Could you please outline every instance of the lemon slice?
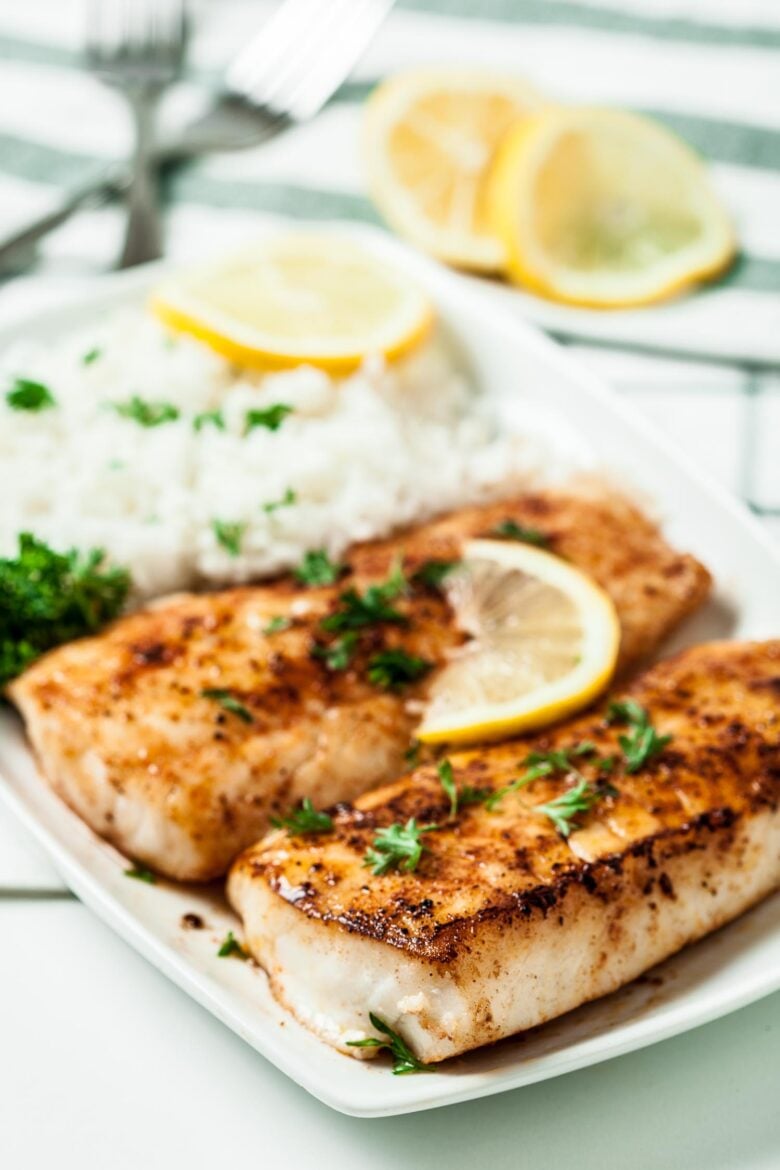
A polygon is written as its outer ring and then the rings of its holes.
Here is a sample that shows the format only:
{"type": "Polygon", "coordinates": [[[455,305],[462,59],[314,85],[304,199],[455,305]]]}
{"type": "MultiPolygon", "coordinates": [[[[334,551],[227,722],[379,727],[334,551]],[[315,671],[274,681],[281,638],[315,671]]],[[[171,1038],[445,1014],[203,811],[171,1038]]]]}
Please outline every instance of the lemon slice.
{"type": "Polygon", "coordinates": [[[540,113],[509,134],[498,155],[490,180],[488,198],[493,228],[505,243],[511,279],[557,301],[595,307],[637,306],[671,296],[693,283],[719,274],[735,256],[735,237],[728,217],[711,188],[702,162],[679,138],[647,118],[617,111],[593,109],[555,109],[540,113]]]}
{"type": "Polygon", "coordinates": [[[433,322],[433,311],[425,295],[405,277],[351,240],[331,234],[301,232],[270,237],[230,258],[174,277],[155,292],[150,307],[163,322],[173,329],[196,337],[230,360],[247,367],[279,369],[306,363],[334,372],[346,372],[357,367],[368,354],[380,353],[391,359],[398,357],[420,342],[433,322]]]}
{"type": "Polygon", "coordinates": [[[424,742],[461,742],[499,738],[553,722],[588,704],[607,684],[615,668],[620,638],[619,624],[612,601],[593,581],[560,557],[520,543],[480,540],[467,543],[462,565],[446,579],[445,586],[459,626],[471,637],[434,679],[423,720],[415,735],[424,742]]]}
{"type": "Polygon", "coordinates": [[[509,128],[530,111],[540,109],[544,99],[523,81],[489,74],[448,70],[422,70],[401,73],[378,87],[365,106],[363,131],[363,153],[372,197],[391,226],[420,247],[454,265],[481,271],[501,271],[505,263],[504,249],[488,221],[485,199],[485,180],[497,147],[509,128]]]}

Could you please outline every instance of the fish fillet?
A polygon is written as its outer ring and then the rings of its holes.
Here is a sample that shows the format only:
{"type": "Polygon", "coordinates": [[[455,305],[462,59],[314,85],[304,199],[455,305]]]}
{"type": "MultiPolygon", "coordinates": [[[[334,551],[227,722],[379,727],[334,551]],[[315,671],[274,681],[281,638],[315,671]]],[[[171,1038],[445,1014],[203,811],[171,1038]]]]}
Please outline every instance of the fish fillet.
{"type": "Polygon", "coordinates": [[[399,646],[437,665],[463,640],[444,598],[423,587],[397,603],[409,619],[408,629],[384,623],[361,631],[351,669],[336,672],[312,653],[321,619],[335,609],[342,589],[383,581],[400,555],[409,574],[428,558],[456,558],[465,539],[490,533],[505,518],[545,532],[552,548],[591,574],[613,596],[622,626],[621,662],[624,667],[648,652],[708,594],[710,576],[695,559],[671,550],[653,524],[625,499],[558,492],[528,495],[484,508],[467,510],[388,540],[356,547],[349,557],[350,571],[337,586],[306,589],[290,580],[204,595],[178,595],[119,621],[101,635],[64,646],[41,659],[10,687],[47,781],[88,824],[129,856],[177,880],[209,880],[223,873],[238,852],[257,839],[273,818],[308,796],[319,806],[346,800],[399,774],[415,719],[406,701],[424,696],[425,682],[411,686],[403,696],[379,691],[366,678],[366,662],[377,650],[399,646]],[[233,710],[202,694],[204,690],[228,692],[233,710]],[[292,621],[290,627],[268,635],[267,623],[279,617],[292,621]]]}
{"type": "MultiPolygon", "coordinates": [[[[574,822],[579,825],[566,840],[548,818],[530,807],[553,799],[575,783],[571,773],[549,776],[503,798],[495,811],[473,803],[448,820],[450,805],[433,764],[335,811],[332,833],[294,838],[278,830],[244,854],[231,869],[227,894],[243,921],[248,947],[267,971],[276,997],[321,1038],[355,1056],[373,1052],[347,1043],[374,1034],[367,1017],[371,1011],[400,1034],[419,1059],[432,1063],[525,1030],[616,989],[671,954],[729,921],[780,885],[780,640],[761,644],[718,643],[697,647],[650,669],[626,693],[648,710],[657,733],[673,737],[664,749],[632,775],[621,762],[609,777],[614,789],[574,822]],[[378,828],[409,819],[442,827],[425,835],[426,850],[415,872],[376,875],[363,863],[378,828]]],[[[569,750],[589,740],[602,756],[622,753],[617,738],[625,729],[608,724],[603,711],[574,720],[549,734],[450,756],[457,784],[498,789],[518,776],[529,751],[569,750]]],[[[595,783],[596,767],[584,754],[576,763],[595,783]]]]}

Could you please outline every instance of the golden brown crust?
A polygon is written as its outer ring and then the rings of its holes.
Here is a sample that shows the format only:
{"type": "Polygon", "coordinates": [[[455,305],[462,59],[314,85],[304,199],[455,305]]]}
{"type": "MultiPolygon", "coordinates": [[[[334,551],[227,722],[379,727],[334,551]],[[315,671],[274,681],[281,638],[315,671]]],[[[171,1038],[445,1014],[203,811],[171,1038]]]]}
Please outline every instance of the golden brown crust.
{"type": "Polygon", "coordinates": [[[622,628],[621,662],[625,666],[649,651],[708,594],[709,574],[692,558],[672,551],[649,521],[621,497],[585,497],[563,492],[534,493],[484,508],[469,509],[385,541],[356,546],[349,558],[351,571],[335,587],[304,589],[290,580],[210,594],[176,596],[117,622],[100,636],[67,645],[44,657],[10,687],[10,696],[22,712],[45,775],[66,801],[100,833],[126,852],[173,877],[204,881],[220,874],[240,849],[258,837],[270,820],[307,794],[318,804],[349,798],[399,773],[414,720],[406,701],[424,694],[425,680],[399,695],[379,692],[367,679],[366,664],[376,650],[399,646],[437,666],[462,639],[444,599],[425,587],[394,603],[409,622],[361,629],[351,668],[333,672],[311,650],[323,638],[318,623],[336,608],[341,590],[384,580],[400,555],[410,576],[425,559],[456,559],[468,537],[490,534],[500,521],[508,518],[543,531],[553,549],[593,575],[614,598],[622,628]],[[252,717],[243,720],[201,694],[206,689],[226,690],[252,717]],[[292,620],[290,628],[268,635],[265,626],[277,615],[292,620]]]}
{"type": "MultiPolygon", "coordinates": [[[[274,834],[239,858],[233,871],[266,883],[301,913],[442,965],[464,959],[484,926],[570,913],[574,889],[606,902],[616,895],[622,873],[646,873],[646,899],[675,898],[666,870],[672,860],[692,852],[729,850],[740,820],[777,807],[780,796],[780,640],[761,644],[713,644],[689,650],[648,671],[625,692],[647,709],[658,732],[674,737],[664,751],[632,776],[620,765],[610,777],[619,795],[604,798],[578,820],[581,828],[565,841],[547,819],[522,806],[547,802],[573,783],[572,778],[541,778],[521,794],[505,797],[496,813],[476,804],[462,811],[454,823],[447,823],[449,805],[434,767],[427,766],[337,812],[333,834],[303,839],[274,834]],[[437,823],[445,827],[426,836],[427,850],[416,872],[373,876],[362,862],[378,828],[413,817],[421,824],[437,823]]],[[[457,784],[498,789],[518,776],[528,752],[561,750],[589,740],[602,755],[619,754],[620,728],[607,723],[603,708],[540,737],[450,755],[457,784]]],[[[583,762],[581,772],[595,781],[593,766],[583,762]]]]}

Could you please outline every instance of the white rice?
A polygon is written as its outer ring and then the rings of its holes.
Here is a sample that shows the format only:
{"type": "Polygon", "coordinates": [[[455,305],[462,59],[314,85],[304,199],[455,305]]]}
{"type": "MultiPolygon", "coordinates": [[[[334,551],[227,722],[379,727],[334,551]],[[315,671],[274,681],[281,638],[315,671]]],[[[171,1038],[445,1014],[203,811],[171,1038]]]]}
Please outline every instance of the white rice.
{"type": "Polygon", "coordinates": [[[306,550],[323,547],[336,557],[353,541],[389,533],[394,527],[464,504],[486,500],[537,478],[549,454],[541,442],[500,435],[485,401],[456,369],[442,341],[434,341],[397,366],[372,358],[354,375],[336,380],[309,366],[265,376],[238,370],[194,340],[170,337],[155,321],[134,310],[45,346],[17,345],[0,357],[0,554],[14,554],[19,531],[29,530],[58,549],[101,547],[132,572],[137,597],[146,597],[184,588],[257,579],[298,564],[306,550]],[[149,428],[118,414],[109,404],[127,402],[134,394],[145,400],[171,403],[181,411],[178,420],[149,428]],[[54,408],[33,412],[10,409],[5,395],[18,375],[45,383],[57,401],[54,408]],[[279,402],[293,410],[276,432],[257,427],[244,436],[245,412],[279,402]],[[239,556],[231,556],[215,535],[214,520],[244,525],[239,556]],[[227,430],[193,428],[195,414],[220,408],[227,430]],[[296,502],[269,512],[262,506],[281,500],[290,488],[296,502]],[[100,356],[87,365],[83,356],[97,346],[100,356]]]}

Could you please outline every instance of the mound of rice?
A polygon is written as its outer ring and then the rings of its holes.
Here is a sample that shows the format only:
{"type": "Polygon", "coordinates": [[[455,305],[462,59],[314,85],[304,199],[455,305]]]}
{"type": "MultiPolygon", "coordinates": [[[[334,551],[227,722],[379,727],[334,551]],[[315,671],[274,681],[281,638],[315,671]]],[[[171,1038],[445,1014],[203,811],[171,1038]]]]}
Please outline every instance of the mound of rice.
{"type": "Polygon", "coordinates": [[[396,366],[372,358],[353,376],[336,380],[313,368],[261,375],[238,370],[193,339],[172,337],[140,311],[123,312],[85,334],[71,335],[46,347],[18,344],[1,357],[0,376],[0,552],[13,554],[19,531],[29,530],[59,549],[101,547],[132,572],[137,598],[179,589],[256,579],[296,565],[308,549],[325,548],[334,557],[355,540],[386,534],[395,527],[467,503],[488,499],[535,478],[548,453],[537,444],[499,434],[485,401],[455,368],[444,344],[436,339],[396,366]],[[34,412],[10,408],[6,395],[18,376],[45,383],[57,402],[54,407],[34,412]],[[112,405],[134,398],[176,406],[180,417],[149,428],[119,414],[112,405]],[[277,431],[256,427],[245,434],[245,413],[275,404],[292,408],[277,431]],[[237,525],[237,556],[217,538],[218,524],[237,525]],[[195,415],[220,409],[225,430],[208,424],[195,430],[195,415]]]}

